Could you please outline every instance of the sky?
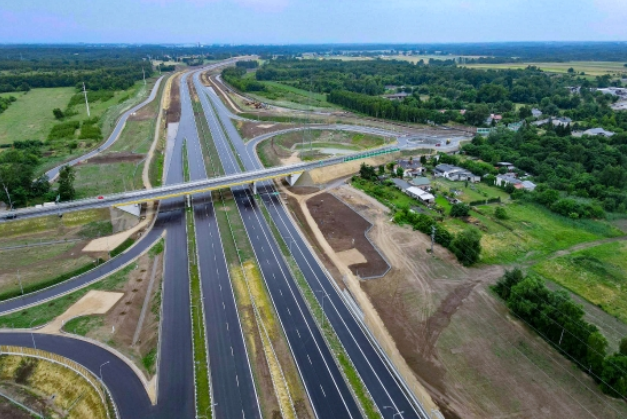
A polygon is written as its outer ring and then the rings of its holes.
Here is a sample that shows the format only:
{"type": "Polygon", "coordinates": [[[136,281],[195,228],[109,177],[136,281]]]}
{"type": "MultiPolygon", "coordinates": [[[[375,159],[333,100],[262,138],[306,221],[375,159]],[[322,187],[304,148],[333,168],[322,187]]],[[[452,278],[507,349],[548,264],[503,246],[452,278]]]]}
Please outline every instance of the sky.
{"type": "Polygon", "coordinates": [[[0,0],[0,43],[193,43],[274,44],[319,43],[435,43],[533,41],[627,41],[627,0],[0,0]]]}

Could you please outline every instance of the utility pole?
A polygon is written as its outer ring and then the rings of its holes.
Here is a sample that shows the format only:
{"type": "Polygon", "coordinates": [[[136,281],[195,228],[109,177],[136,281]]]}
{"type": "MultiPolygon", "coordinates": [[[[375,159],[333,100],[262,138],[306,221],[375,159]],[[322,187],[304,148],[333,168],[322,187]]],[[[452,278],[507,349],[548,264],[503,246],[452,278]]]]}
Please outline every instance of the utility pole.
{"type": "Polygon", "coordinates": [[[18,269],[18,279],[21,290],[22,298],[23,300],[24,294],[23,285],[21,279],[20,271],[18,269]]]}
{"type": "Polygon", "coordinates": [[[143,67],[142,66],[143,80],[145,86],[146,84],[145,75],[145,71],[143,67]]]}
{"type": "Polygon", "coordinates": [[[83,88],[85,100],[87,113],[88,117],[90,117],[90,110],[87,95],[85,84],[83,81],[83,88]]]}
{"type": "Polygon", "coordinates": [[[9,202],[9,210],[11,211],[13,208],[12,200],[11,200],[9,192],[7,187],[6,184],[3,183],[4,188],[8,198],[9,202]]]}
{"type": "Polygon", "coordinates": [[[434,244],[435,240],[436,226],[434,225],[432,226],[431,241],[431,253],[432,257],[434,253],[434,244]]]}

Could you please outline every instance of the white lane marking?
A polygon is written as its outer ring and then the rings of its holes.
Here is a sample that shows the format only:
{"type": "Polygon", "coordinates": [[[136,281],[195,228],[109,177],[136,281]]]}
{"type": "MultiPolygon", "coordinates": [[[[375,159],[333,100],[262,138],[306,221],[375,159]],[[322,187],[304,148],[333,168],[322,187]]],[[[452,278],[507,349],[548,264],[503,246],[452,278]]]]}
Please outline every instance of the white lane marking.
{"type": "Polygon", "coordinates": [[[228,331],[229,329],[229,324],[230,323],[226,322],[226,327],[228,331]]]}
{"type": "Polygon", "coordinates": [[[325,398],[326,398],[326,394],[321,384],[320,386],[321,390],[325,398]]]}
{"type": "Polygon", "coordinates": [[[313,365],[310,357],[308,353],[307,356],[307,357],[311,365],[313,365]]]}
{"type": "Polygon", "coordinates": [[[222,302],[223,308],[225,311],[225,306],[224,301],[222,302]]]}
{"type": "Polygon", "coordinates": [[[288,313],[291,317],[291,313],[288,307],[287,309],[288,313]]]}
{"type": "Polygon", "coordinates": [[[232,345],[231,347],[231,353],[233,357],[234,355],[234,353],[232,345]]]}
{"type": "Polygon", "coordinates": [[[301,338],[301,336],[298,329],[296,329],[296,331],[298,335],[299,338],[301,338]]]}
{"type": "MultiPolygon", "coordinates": [[[[236,375],[237,386],[239,387],[239,382],[238,375],[236,375]]],[[[326,395],[325,396],[326,398],[326,395]]]]}

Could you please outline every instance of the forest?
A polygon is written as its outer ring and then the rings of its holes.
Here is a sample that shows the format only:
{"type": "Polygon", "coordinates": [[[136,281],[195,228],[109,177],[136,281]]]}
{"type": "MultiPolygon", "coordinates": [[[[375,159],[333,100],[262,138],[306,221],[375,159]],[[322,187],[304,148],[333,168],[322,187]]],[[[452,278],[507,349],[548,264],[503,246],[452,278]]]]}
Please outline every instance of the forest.
{"type": "Polygon", "coordinates": [[[599,125],[609,129],[616,128],[627,129],[627,117],[615,114],[609,106],[618,98],[591,89],[623,85],[619,79],[615,81],[609,76],[597,76],[594,81],[573,72],[566,74],[548,74],[533,66],[518,70],[491,70],[473,69],[457,66],[454,62],[434,61],[430,64],[388,60],[352,61],[328,60],[271,60],[256,71],[257,81],[277,81],[302,89],[328,94],[328,101],[357,112],[376,117],[412,122],[443,124],[450,121],[484,127],[490,113],[503,113],[503,123],[517,122],[523,119],[530,119],[531,107],[536,107],[549,116],[566,116],[581,122],[581,128],[599,125]],[[387,88],[396,91],[404,91],[409,95],[401,101],[393,101],[382,97],[387,88]],[[581,93],[572,93],[569,86],[581,86],[581,93]]]}
{"type": "Polygon", "coordinates": [[[603,211],[625,213],[627,209],[627,134],[617,134],[610,138],[595,136],[576,137],[569,135],[561,137],[551,132],[540,135],[537,128],[530,126],[515,132],[505,129],[496,130],[487,138],[475,137],[471,143],[463,146],[463,152],[491,164],[484,165],[472,160],[462,163],[454,156],[444,156],[443,162],[459,163],[478,175],[496,174],[492,165],[501,161],[512,162],[519,170],[519,174],[530,173],[538,186],[532,193],[520,190],[512,191],[512,198],[532,200],[562,215],[574,218],[603,217],[603,211]]]}

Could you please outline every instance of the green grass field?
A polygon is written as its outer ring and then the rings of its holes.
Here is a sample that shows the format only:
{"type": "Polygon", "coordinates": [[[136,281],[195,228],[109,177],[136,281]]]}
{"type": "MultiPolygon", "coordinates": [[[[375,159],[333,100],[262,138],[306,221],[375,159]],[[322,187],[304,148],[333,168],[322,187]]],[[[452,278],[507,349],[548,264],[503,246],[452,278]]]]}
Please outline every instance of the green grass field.
{"type": "Polygon", "coordinates": [[[146,120],[139,120],[127,121],[125,127],[117,141],[110,149],[112,152],[131,152],[144,154],[148,152],[154,138],[154,133],[156,121],[155,119],[150,119],[146,120]]]}
{"type": "Polygon", "coordinates": [[[579,62],[574,61],[563,63],[518,63],[514,64],[510,63],[506,64],[480,64],[466,65],[470,68],[483,69],[523,69],[530,65],[538,67],[546,72],[557,73],[567,73],[569,68],[573,68],[577,73],[584,72],[589,76],[595,76],[609,74],[627,74],[627,68],[625,68],[622,62],[579,62]]]}
{"type": "Polygon", "coordinates": [[[627,242],[613,242],[578,251],[568,255],[545,261],[533,267],[533,270],[545,277],[561,285],[601,308],[608,313],[627,323],[627,287],[623,287],[627,281],[627,242]]]}
{"type": "Polygon", "coordinates": [[[2,95],[16,97],[17,101],[11,104],[7,110],[0,115],[0,144],[4,144],[31,139],[45,140],[52,126],[57,122],[52,113],[52,109],[57,108],[64,109],[75,92],[75,88],[67,87],[60,88],[45,88],[33,89],[26,93],[16,92],[2,95]]]}
{"type": "Polygon", "coordinates": [[[92,164],[80,165],[76,167],[75,190],[76,188],[77,199],[118,192],[143,188],[142,178],[143,162],[139,164],[128,162],[123,163],[101,164],[92,164]]]}
{"type": "MultiPolygon", "coordinates": [[[[483,231],[481,261],[490,264],[507,264],[539,259],[555,251],[568,248],[577,244],[622,235],[620,231],[606,221],[586,220],[573,220],[557,215],[542,207],[528,203],[513,202],[505,206],[508,217],[506,220],[497,220],[494,216],[494,205],[478,206],[478,212],[471,212],[472,216],[480,221],[480,227],[483,231]]],[[[452,232],[459,231],[461,221],[456,219],[455,223],[447,221],[447,225],[452,232]]]]}

